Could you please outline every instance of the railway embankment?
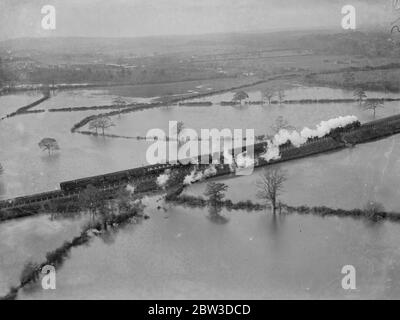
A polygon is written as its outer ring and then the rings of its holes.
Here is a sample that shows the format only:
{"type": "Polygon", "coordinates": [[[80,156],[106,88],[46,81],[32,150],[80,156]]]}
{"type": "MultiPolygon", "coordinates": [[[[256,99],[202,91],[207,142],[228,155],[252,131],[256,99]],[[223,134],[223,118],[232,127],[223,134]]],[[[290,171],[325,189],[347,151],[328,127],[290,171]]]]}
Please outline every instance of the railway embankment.
{"type": "MultiPolygon", "coordinates": [[[[93,177],[85,178],[70,182],[63,182],[60,186],[68,185],[79,186],[79,188],[66,190],[62,186],[61,190],[0,201],[0,221],[31,215],[45,211],[49,212],[56,210],[71,210],[78,194],[81,189],[90,184],[92,184],[112,196],[113,192],[122,186],[132,182],[135,186],[137,193],[150,192],[161,189],[156,184],[156,178],[167,169],[178,169],[190,171],[192,165],[184,165],[161,164],[146,167],[127,170],[93,177]]],[[[280,151],[281,158],[269,161],[264,160],[260,155],[264,150],[266,143],[255,144],[256,167],[260,167],[293,160],[340,150],[357,144],[364,143],[387,137],[395,134],[400,133],[400,115],[389,117],[366,123],[356,129],[348,130],[332,136],[328,136],[310,141],[299,147],[289,146],[282,147],[280,151]]],[[[225,176],[233,174],[229,165],[221,165],[217,167],[216,176],[225,176]]]]}

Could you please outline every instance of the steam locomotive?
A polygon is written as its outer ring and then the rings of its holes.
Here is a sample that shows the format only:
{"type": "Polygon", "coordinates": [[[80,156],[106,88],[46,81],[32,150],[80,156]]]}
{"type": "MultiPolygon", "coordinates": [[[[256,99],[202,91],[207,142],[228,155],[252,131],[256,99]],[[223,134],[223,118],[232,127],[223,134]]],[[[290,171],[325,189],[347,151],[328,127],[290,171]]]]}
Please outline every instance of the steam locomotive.
{"type": "MultiPolygon", "coordinates": [[[[107,174],[90,177],[74,180],[61,182],[60,185],[61,190],[65,192],[76,192],[84,189],[89,185],[99,188],[105,188],[114,185],[127,183],[139,180],[151,179],[157,177],[168,169],[184,168],[186,166],[194,166],[190,159],[185,159],[178,163],[174,163],[158,164],[141,167],[107,174]]],[[[266,143],[262,142],[254,145],[254,150],[255,154],[265,151],[266,143]]],[[[203,156],[199,156],[196,163],[204,163],[204,159],[207,155],[203,156]]],[[[209,159],[208,163],[212,163],[212,156],[208,155],[209,159]]],[[[220,163],[223,163],[223,156],[221,153],[220,163]]],[[[242,151],[247,150],[243,146],[242,151]]]]}

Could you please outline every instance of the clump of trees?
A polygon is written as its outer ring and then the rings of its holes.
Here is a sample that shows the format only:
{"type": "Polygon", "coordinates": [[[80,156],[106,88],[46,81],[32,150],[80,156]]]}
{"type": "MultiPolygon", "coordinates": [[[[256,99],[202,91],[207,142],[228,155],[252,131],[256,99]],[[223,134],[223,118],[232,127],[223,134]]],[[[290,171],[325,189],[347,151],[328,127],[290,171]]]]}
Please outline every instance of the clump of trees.
{"type": "Polygon", "coordinates": [[[249,95],[244,91],[239,91],[235,93],[233,97],[233,101],[239,101],[240,104],[242,104],[242,101],[249,98],[249,95]]]}
{"type": "Polygon", "coordinates": [[[167,201],[176,200],[183,191],[185,187],[183,183],[184,180],[187,173],[185,170],[181,170],[177,169],[178,170],[174,170],[170,171],[168,181],[166,182],[165,189],[167,190],[167,194],[165,198],[167,201]]]}
{"type": "Polygon", "coordinates": [[[272,100],[275,94],[274,90],[268,88],[268,90],[267,88],[263,94],[263,97],[268,103],[269,104],[273,103],[272,102],[272,100]]]}
{"type": "Polygon", "coordinates": [[[126,188],[128,187],[122,187],[116,190],[111,197],[106,197],[111,193],[108,191],[104,192],[103,190],[99,189],[94,186],[89,184],[86,188],[79,193],[78,200],[78,205],[81,210],[85,211],[91,215],[92,224],[93,223],[102,225],[100,229],[107,230],[107,224],[112,220],[116,220],[115,213],[116,211],[120,215],[129,215],[141,209],[137,204],[138,197],[134,197],[134,192],[126,188]]]}
{"type": "Polygon", "coordinates": [[[51,152],[53,152],[57,150],[60,150],[60,148],[56,139],[52,138],[43,138],[38,144],[42,151],[47,151],[49,156],[51,155],[51,152]]]}
{"type": "Polygon", "coordinates": [[[83,210],[87,210],[91,215],[93,220],[98,214],[105,216],[108,208],[107,202],[103,194],[99,192],[97,188],[90,184],[79,194],[79,199],[78,201],[79,205],[83,210]]]}
{"type": "Polygon", "coordinates": [[[278,206],[278,198],[283,190],[284,183],[287,179],[286,177],[286,173],[279,168],[275,167],[266,168],[263,173],[262,172],[261,177],[257,182],[257,189],[258,187],[257,197],[265,201],[271,205],[274,215],[278,206]]]}
{"type": "Polygon", "coordinates": [[[99,130],[102,130],[102,134],[104,137],[105,131],[105,130],[115,125],[112,121],[110,117],[106,116],[102,116],[94,119],[89,122],[89,129],[91,130],[95,129],[97,135],[99,130]]]}

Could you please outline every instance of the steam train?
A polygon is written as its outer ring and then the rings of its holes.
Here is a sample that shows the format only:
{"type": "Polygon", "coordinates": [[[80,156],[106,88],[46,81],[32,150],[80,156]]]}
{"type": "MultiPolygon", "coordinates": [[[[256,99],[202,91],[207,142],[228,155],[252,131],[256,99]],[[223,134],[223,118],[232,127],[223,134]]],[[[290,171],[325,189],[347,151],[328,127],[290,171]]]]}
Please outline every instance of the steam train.
{"type": "MultiPolygon", "coordinates": [[[[152,165],[106,174],[74,180],[61,182],[60,185],[61,190],[65,192],[77,192],[84,189],[89,185],[99,188],[105,188],[114,185],[128,183],[137,180],[149,179],[157,177],[168,169],[185,168],[183,167],[194,166],[189,159],[185,159],[178,163],[174,163],[158,164],[152,165]]],[[[266,145],[265,141],[260,143],[254,144],[254,150],[255,154],[262,152],[264,152],[266,145]]],[[[203,156],[199,156],[197,160],[198,163],[204,163],[204,159],[207,155],[203,156]]],[[[212,156],[208,154],[208,163],[212,163],[212,156]]],[[[223,163],[223,156],[221,154],[220,163],[223,163]]],[[[246,147],[243,147],[241,152],[246,151],[246,147]]]]}
{"type": "Polygon", "coordinates": [[[104,188],[111,185],[124,183],[128,183],[131,181],[140,179],[146,177],[158,176],[166,170],[178,166],[178,164],[160,164],[158,165],[152,165],[143,167],[120,171],[112,173],[106,174],[74,180],[61,182],[60,185],[61,190],[67,192],[73,192],[85,189],[88,185],[92,185],[98,188],[104,188]]]}

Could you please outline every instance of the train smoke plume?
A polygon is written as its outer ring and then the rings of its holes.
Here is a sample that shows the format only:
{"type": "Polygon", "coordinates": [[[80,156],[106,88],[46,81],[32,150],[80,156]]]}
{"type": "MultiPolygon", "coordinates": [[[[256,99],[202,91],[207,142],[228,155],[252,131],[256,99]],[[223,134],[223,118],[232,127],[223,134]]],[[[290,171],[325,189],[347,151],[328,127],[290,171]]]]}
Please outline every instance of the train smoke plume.
{"type": "Polygon", "coordinates": [[[281,129],[274,137],[272,140],[268,140],[268,145],[266,153],[263,155],[261,157],[268,161],[280,158],[279,146],[283,145],[290,141],[295,147],[299,147],[305,143],[311,138],[321,138],[325,136],[330,133],[333,129],[344,127],[357,121],[358,121],[357,116],[340,116],[340,117],[328,120],[329,121],[321,121],[316,127],[316,129],[311,129],[306,127],[299,132],[295,130],[293,131],[289,131],[285,129],[281,129]]]}
{"type": "Polygon", "coordinates": [[[134,194],[135,190],[135,187],[133,185],[129,184],[126,186],[126,190],[132,194],[134,194]]]}
{"type": "Polygon", "coordinates": [[[164,173],[157,177],[157,185],[162,188],[165,187],[165,186],[168,181],[170,177],[170,173],[164,173]]]}
{"type": "Polygon", "coordinates": [[[203,180],[203,179],[211,177],[216,175],[217,174],[217,170],[213,164],[203,171],[204,172],[196,170],[196,168],[192,170],[192,172],[184,178],[183,184],[185,185],[189,185],[197,181],[203,180]]]}

